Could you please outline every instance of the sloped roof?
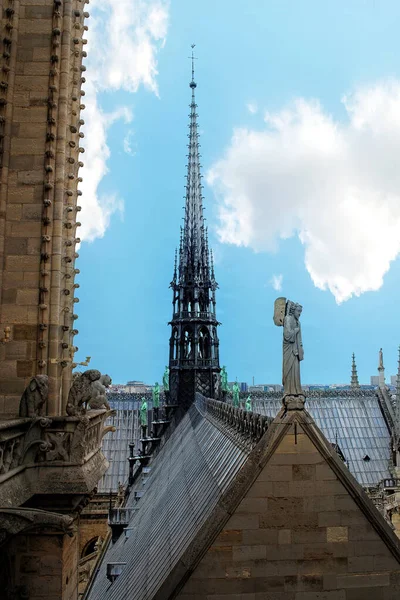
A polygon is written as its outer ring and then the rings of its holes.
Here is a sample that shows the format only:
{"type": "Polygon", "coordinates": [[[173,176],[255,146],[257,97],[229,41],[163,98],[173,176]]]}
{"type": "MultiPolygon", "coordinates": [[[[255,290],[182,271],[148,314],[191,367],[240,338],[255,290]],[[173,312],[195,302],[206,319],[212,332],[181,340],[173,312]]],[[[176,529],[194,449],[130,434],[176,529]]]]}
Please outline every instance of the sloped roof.
{"type": "MultiPolygon", "coordinates": [[[[376,485],[383,479],[391,476],[389,469],[390,459],[391,436],[390,431],[384,417],[378,397],[374,391],[360,391],[332,390],[320,391],[315,390],[311,393],[307,392],[307,398],[305,407],[329,441],[338,444],[345,458],[348,468],[362,486],[367,487],[376,485]]],[[[256,412],[273,417],[277,414],[282,405],[280,395],[267,395],[253,399],[253,408],[256,412]]]]}
{"type": "Polygon", "coordinates": [[[306,411],[281,412],[267,431],[267,422],[257,415],[252,415],[219,402],[202,400],[207,407],[207,413],[200,403],[192,406],[182,419],[152,463],[152,471],[146,485],[146,491],[130,524],[133,530],[129,539],[122,535],[114,545],[108,549],[89,594],[89,600],[167,600],[185,582],[205,551],[211,544],[272,455],[289,427],[297,420],[351,495],[397,560],[400,560],[400,550],[397,538],[306,411]],[[113,562],[126,563],[120,575],[112,585],[106,578],[106,565],[113,562]],[[257,437],[260,441],[254,446],[257,437]]]}
{"type": "MultiPolygon", "coordinates": [[[[123,534],[115,544],[108,549],[97,577],[88,596],[92,600],[134,598],[138,600],[146,600],[154,597],[172,570],[179,568],[180,559],[216,507],[221,497],[235,478],[250,453],[251,445],[243,442],[233,427],[218,427],[218,421],[202,412],[200,405],[192,405],[152,463],[152,469],[146,484],[145,494],[138,504],[138,510],[128,526],[135,528],[128,539],[123,534]],[[127,562],[119,578],[112,584],[106,579],[106,565],[111,562],[127,562]]],[[[132,493],[128,505],[134,503],[132,493]]]]}

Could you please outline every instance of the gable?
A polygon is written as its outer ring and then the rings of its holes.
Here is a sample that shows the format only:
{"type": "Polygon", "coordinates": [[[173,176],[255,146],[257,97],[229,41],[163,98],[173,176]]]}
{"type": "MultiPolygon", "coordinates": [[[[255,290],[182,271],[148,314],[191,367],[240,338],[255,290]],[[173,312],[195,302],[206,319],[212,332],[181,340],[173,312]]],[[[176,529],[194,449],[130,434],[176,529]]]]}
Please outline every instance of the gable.
{"type": "Polygon", "coordinates": [[[297,411],[288,417],[276,418],[269,440],[270,453],[266,462],[216,539],[209,548],[178,595],[179,600],[221,600],[232,598],[247,600],[318,600],[395,599],[400,591],[400,569],[398,544],[389,527],[341,462],[307,413],[297,411]]]}

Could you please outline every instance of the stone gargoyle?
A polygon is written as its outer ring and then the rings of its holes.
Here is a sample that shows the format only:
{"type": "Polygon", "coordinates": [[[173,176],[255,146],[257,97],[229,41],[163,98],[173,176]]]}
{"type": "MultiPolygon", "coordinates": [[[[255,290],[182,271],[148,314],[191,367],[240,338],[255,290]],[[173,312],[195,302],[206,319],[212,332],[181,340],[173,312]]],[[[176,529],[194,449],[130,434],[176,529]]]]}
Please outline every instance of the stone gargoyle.
{"type": "Polygon", "coordinates": [[[48,398],[48,376],[39,374],[32,378],[24,391],[20,401],[19,414],[20,417],[36,417],[44,415],[44,408],[48,398]]]}
{"type": "Polygon", "coordinates": [[[94,369],[90,369],[75,377],[69,393],[66,410],[68,415],[73,416],[85,414],[87,407],[94,409],[106,408],[110,409],[106,396],[105,390],[111,383],[111,378],[107,375],[101,375],[100,371],[94,369]]]}

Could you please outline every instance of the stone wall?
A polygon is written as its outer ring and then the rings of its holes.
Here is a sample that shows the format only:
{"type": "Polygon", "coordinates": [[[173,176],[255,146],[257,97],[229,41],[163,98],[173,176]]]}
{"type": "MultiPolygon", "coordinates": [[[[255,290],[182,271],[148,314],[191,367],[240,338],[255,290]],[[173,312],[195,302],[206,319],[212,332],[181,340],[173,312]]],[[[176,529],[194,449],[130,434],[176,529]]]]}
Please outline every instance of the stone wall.
{"type": "Polygon", "coordinates": [[[178,597],[183,600],[396,600],[400,592],[400,565],[370,519],[365,514],[299,424],[295,424],[283,438],[274,453],[192,574],[178,597]]]}
{"type": "Polygon", "coordinates": [[[5,586],[4,597],[8,600],[12,598],[29,598],[29,600],[77,600],[77,550],[78,538],[75,534],[72,538],[66,535],[33,533],[16,535],[9,543],[5,549],[6,555],[2,560],[7,560],[9,567],[5,586]]]}
{"type": "Polygon", "coordinates": [[[4,327],[11,327],[10,342],[0,344],[0,415],[14,416],[18,413],[19,399],[30,377],[38,373],[48,373],[50,387],[49,414],[61,414],[69,384],[74,350],[73,333],[76,221],[80,158],[80,125],[81,97],[83,44],[85,0],[3,0],[1,18],[3,46],[0,98],[0,287],[1,291],[0,314],[0,340],[4,335],[4,327]],[[65,397],[61,401],[61,389],[65,397]]]}

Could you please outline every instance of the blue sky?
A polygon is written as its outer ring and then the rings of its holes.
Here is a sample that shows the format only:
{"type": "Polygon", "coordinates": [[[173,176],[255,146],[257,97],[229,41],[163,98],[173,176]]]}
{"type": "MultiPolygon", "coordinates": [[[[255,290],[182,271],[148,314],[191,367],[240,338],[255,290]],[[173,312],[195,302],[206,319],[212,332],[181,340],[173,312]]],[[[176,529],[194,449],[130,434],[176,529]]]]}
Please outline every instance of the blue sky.
{"type": "Polygon", "coordinates": [[[272,324],[273,302],[281,294],[304,305],[302,321],[305,356],[302,373],[304,383],[350,381],[351,353],[355,351],[361,383],[376,373],[379,347],[383,347],[387,375],[396,373],[400,333],[398,323],[400,224],[400,168],[400,83],[397,24],[400,17],[400,4],[387,1],[318,2],[204,0],[200,3],[124,0],[117,6],[109,0],[92,0],[89,24],[89,55],[87,67],[86,153],[82,202],[82,244],[80,249],[78,361],[90,354],[93,367],[110,374],[115,383],[137,378],[149,382],[159,381],[168,358],[169,321],[172,309],[169,285],[183,211],[190,73],[190,43],[196,43],[196,77],[206,213],[216,260],[221,363],[227,365],[229,379],[260,383],[281,381],[281,330],[272,324]],[[112,46],[105,55],[104,35],[112,25],[112,46]]]}

